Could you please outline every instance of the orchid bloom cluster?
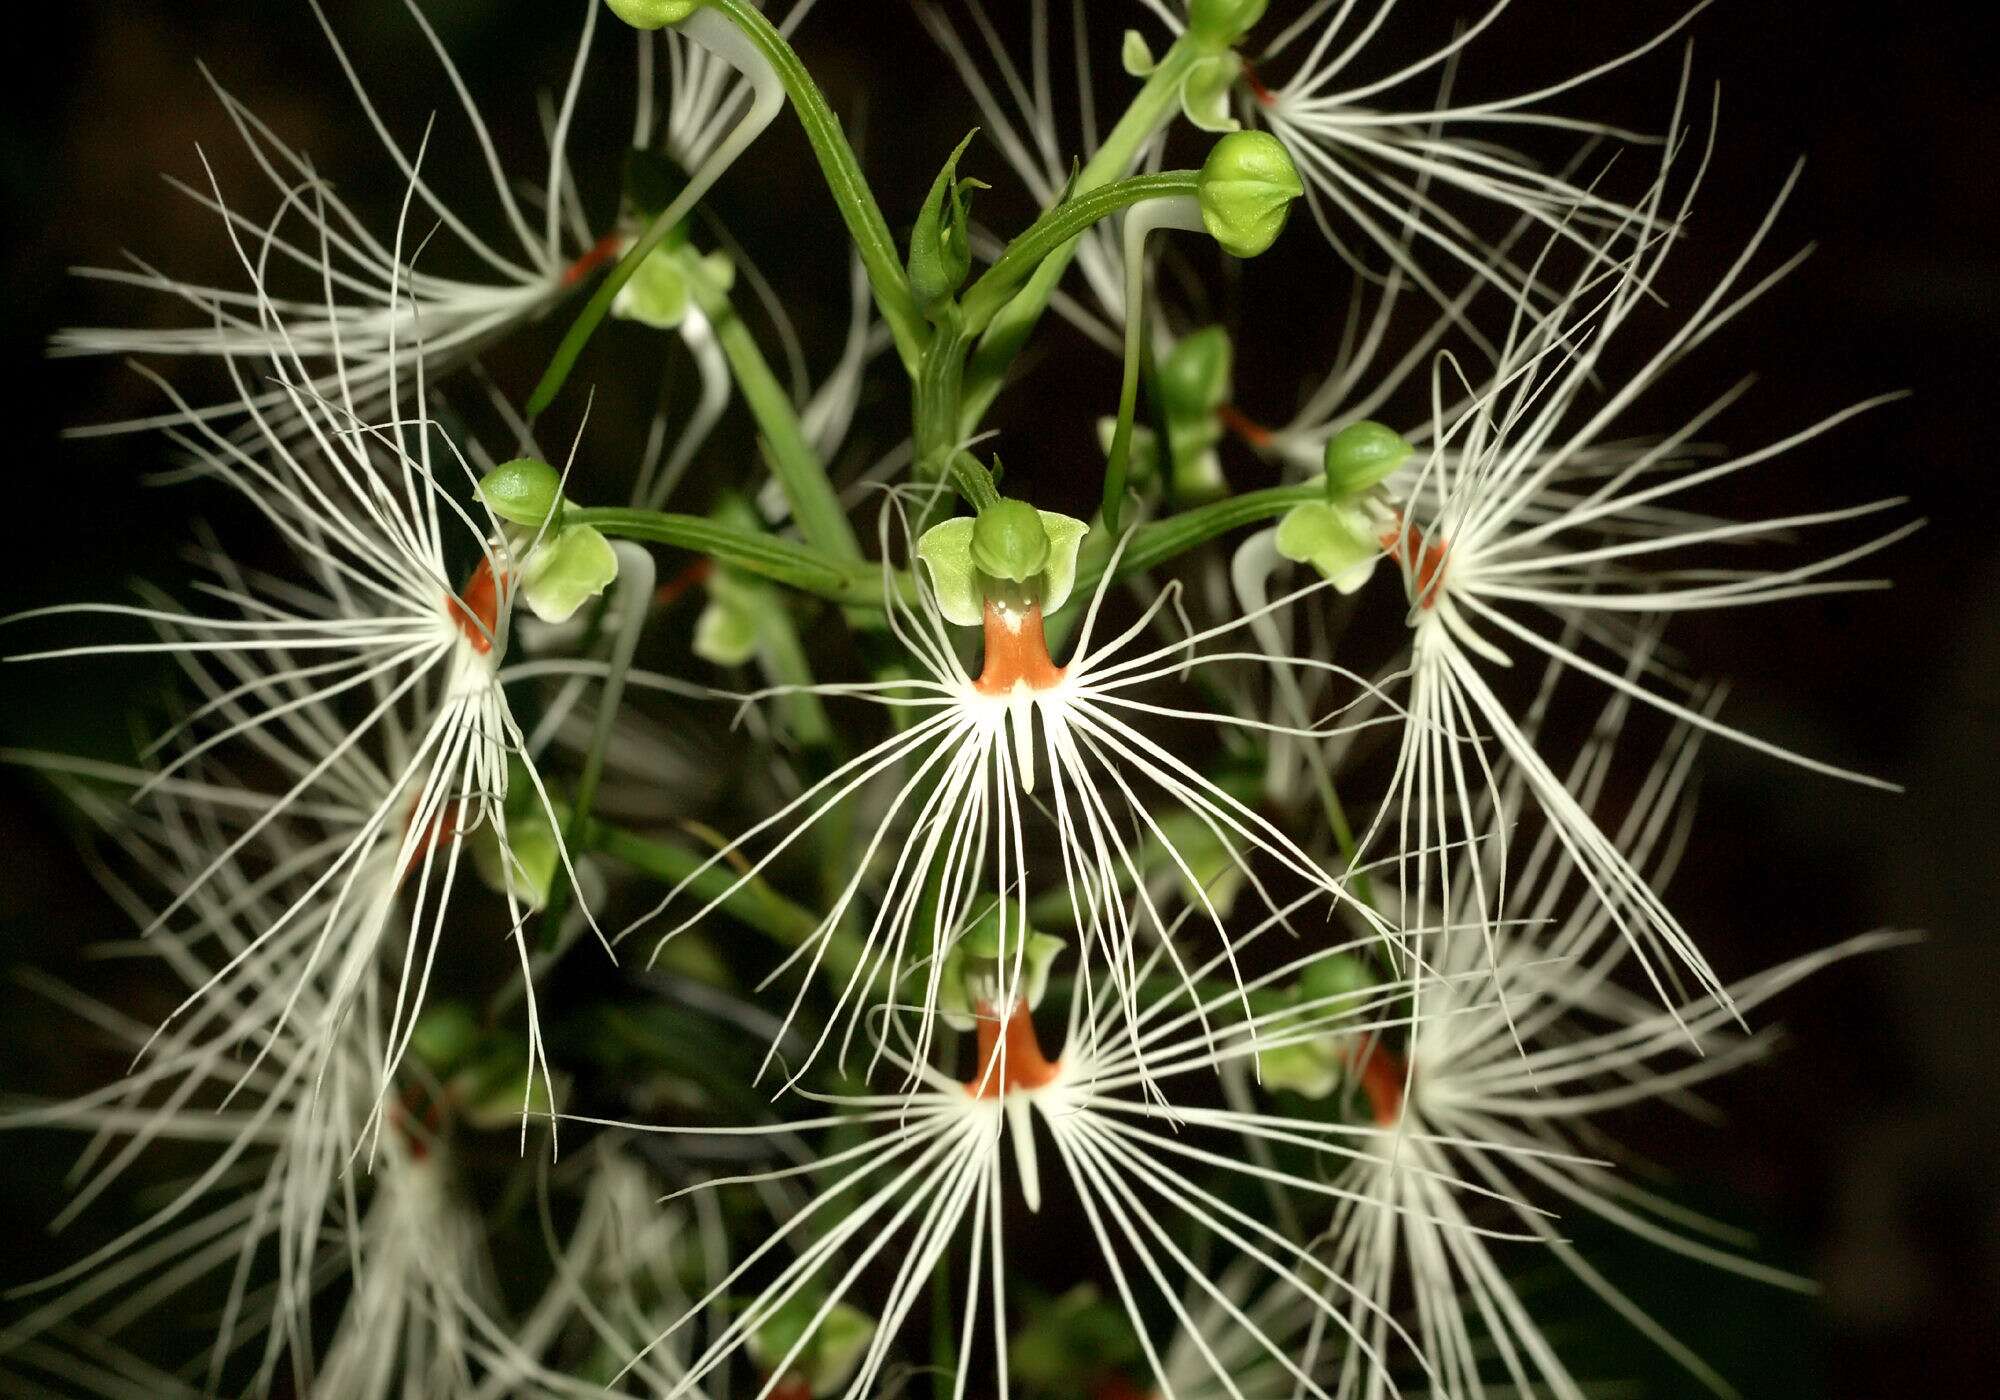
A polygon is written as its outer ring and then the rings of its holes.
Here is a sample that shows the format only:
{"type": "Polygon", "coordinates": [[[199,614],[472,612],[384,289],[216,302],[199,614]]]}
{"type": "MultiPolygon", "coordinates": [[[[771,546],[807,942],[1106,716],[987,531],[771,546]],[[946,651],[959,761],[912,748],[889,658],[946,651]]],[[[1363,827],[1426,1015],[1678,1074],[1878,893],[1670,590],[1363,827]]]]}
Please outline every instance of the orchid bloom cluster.
{"type": "Polygon", "coordinates": [[[1768,256],[1790,181],[1710,287],[1665,294],[1714,151],[1717,120],[1668,69],[1653,133],[1575,116],[1595,80],[1642,81],[1695,16],[1531,92],[1462,99],[1491,29],[1534,19],[1499,0],[1429,47],[1400,47],[1395,0],[1135,0],[1105,43],[1106,5],[921,0],[915,17],[802,0],[580,0],[575,55],[540,108],[547,150],[519,165],[416,0],[412,42],[439,65],[451,120],[394,131],[359,55],[309,0],[379,150],[373,170],[333,172],[210,79],[260,185],[191,184],[237,274],[213,286],[146,261],[84,272],[167,300],[171,315],[62,333],[55,353],[127,355],[160,395],[155,412],[78,431],[154,435],[175,481],[229,500],[246,538],[199,531],[184,580],[8,618],[10,673],[154,662],[169,698],[138,747],[4,750],[76,812],[91,865],[134,928],[105,949],[162,988],[143,1013],[34,974],[33,985],[126,1061],[124,1076],[67,1100],[18,1085],[0,1127],[85,1140],[58,1227],[104,1222],[64,1265],[9,1278],[0,1367],[9,1394],[495,1396],[1580,1397],[1598,1384],[1544,1281],[1570,1276],[1601,1323],[1665,1350],[1693,1385],[1731,1393],[1683,1319],[1653,1316],[1577,1240],[1586,1224],[1780,1288],[1808,1286],[1680,1202],[1618,1145],[1617,1114],[1642,1102],[1694,1111],[1698,1087],[1770,1050],[1769,1000],[1829,963],[1905,941],[1878,930],[1763,970],[1722,967],[1667,893],[1689,839],[1702,747],[1733,744],[1830,793],[1890,784],[1739,726],[1667,631],[1676,613],[1767,606],[1882,585],[1852,568],[1915,529],[1898,498],[1731,517],[1728,486],[1774,459],[1834,450],[1854,404],[1767,442],[1728,442],[1733,390],[1667,426],[1640,404],[1793,265],[1768,256]],[[786,211],[850,253],[831,352],[793,329],[791,269],[728,231],[729,177],[789,111],[825,180],[786,211]],[[902,128],[864,159],[812,74],[813,52],[903,22],[964,85],[982,132],[902,128]],[[1283,262],[1320,260],[1351,306],[1293,297],[1283,334],[1309,386],[1237,382],[1242,336],[1201,289],[1283,262]],[[1033,410],[1064,342],[1048,311],[1082,331],[1075,384],[1104,389],[1083,432],[1033,410]],[[599,459],[627,378],[657,404],[636,462],[599,459]],[[937,164],[920,205],[884,210],[866,168],[893,158],[937,164]],[[634,86],[629,149],[588,147],[577,114],[634,86]],[[483,361],[505,341],[549,366],[536,385],[507,385],[483,361]],[[372,174],[399,194],[386,221],[340,192],[372,174]],[[433,173],[452,142],[491,188],[464,192],[433,173]]]}

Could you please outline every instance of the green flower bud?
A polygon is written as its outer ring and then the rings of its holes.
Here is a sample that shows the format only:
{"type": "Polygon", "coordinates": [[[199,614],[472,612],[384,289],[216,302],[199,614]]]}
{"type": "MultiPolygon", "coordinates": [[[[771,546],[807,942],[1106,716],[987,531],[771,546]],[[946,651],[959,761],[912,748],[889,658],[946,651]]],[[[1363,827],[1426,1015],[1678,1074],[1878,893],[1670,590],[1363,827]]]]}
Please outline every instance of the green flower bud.
{"type": "Polygon", "coordinates": [[[547,623],[565,622],[585,601],[602,593],[618,573],[617,557],[609,541],[592,526],[580,525],[562,529],[536,546],[521,566],[521,596],[538,618],[547,623]]]}
{"type": "Polygon", "coordinates": [[[1365,584],[1381,554],[1379,537],[1366,513],[1359,506],[1309,501],[1293,509],[1280,522],[1274,543],[1279,554],[1290,561],[1308,563],[1342,593],[1352,593],[1365,584]]]}
{"type": "Polygon", "coordinates": [[[975,566],[991,578],[1024,583],[1044,571],[1050,556],[1050,541],[1039,512],[1022,500],[1004,498],[983,509],[975,519],[970,553],[975,566]]]}
{"type": "Polygon", "coordinates": [[[554,467],[537,460],[522,457],[496,466],[483,477],[477,488],[480,497],[492,513],[503,521],[530,529],[539,529],[560,502],[561,477],[554,467]]]}
{"type": "Polygon", "coordinates": [[[1157,67],[1157,63],[1144,36],[1136,30],[1129,29],[1124,32],[1121,49],[1121,61],[1126,73],[1136,77],[1146,77],[1157,67]]]}
{"type": "Polygon", "coordinates": [[[813,1325],[826,1301],[823,1293],[810,1286],[797,1292],[778,1307],[749,1335],[747,1349],[753,1362],[768,1374],[799,1348],[788,1364],[788,1372],[798,1375],[814,1397],[825,1396],[845,1386],[876,1330],[874,1320],[847,1303],[836,1303],[813,1325]]]}
{"type": "Polygon", "coordinates": [[[1303,184],[1289,154],[1277,138],[1263,131],[1238,131],[1222,137],[1213,147],[1200,173],[1197,192],[1204,225],[1229,254],[1241,258],[1253,257],[1267,249],[1286,225],[1292,202],[1303,193],[1303,184]]]}
{"type": "Polygon", "coordinates": [[[1328,498],[1335,501],[1357,495],[1386,479],[1414,450],[1394,429],[1377,422],[1361,419],[1346,426],[1327,440],[1324,457],[1328,498]]]}
{"type": "Polygon", "coordinates": [[[1188,11],[1189,30],[1203,40],[1215,44],[1233,46],[1256,24],[1268,7],[1268,0],[1190,0],[1188,11]]]}
{"type": "Polygon", "coordinates": [[[607,5],[621,19],[635,28],[645,30],[657,29],[682,23],[700,6],[701,0],[606,0],[607,5]]]}
{"type": "Polygon", "coordinates": [[[1363,960],[1346,953],[1333,953],[1316,960],[1301,972],[1299,987],[1302,1001],[1309,1003],[1329,1003],[1314,1008],[1313,1014],[1327,1014],[1339,1011],[1341,1007],[1331,1004],[1332,998],[1346,998],[1376,987],[1378,979],[1363,960]]]}
{"type": "Polygon", "coordinates": [[[1226,328],[1216,324],[1182,338],[1159,364],[1159,389],[1164,407],[1170,416],[1213,418],[1214,411],[1231,396],[1233,349],[1226,328]]]}

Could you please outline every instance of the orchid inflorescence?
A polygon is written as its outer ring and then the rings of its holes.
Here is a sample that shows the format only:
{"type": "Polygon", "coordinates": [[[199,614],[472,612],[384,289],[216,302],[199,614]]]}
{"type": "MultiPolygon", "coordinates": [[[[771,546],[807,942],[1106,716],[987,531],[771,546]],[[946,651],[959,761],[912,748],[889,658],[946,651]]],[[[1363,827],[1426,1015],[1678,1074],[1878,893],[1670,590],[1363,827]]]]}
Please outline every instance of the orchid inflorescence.
{"type": "Polygon", "coordinates": [[[1672,616],[1882,586],[1850,568],[1914,530],[1897,497],[1733,519],[1710,487],[1810,446],[1884,398],[1838,410],[1773,442],[1719,445],[1738,386],[1670,429],[1633,427],[1629,410],[1794,265],[1766,258],[1794,174],[1709,288],[1663,296],[1716,141],[1685,62],[1650,135],[1567,114],[1592,79],[1645,72],[1696,16],[1539,89],[1482,101],[1454,95],[1506,0],[1413,57],[1392,41],[1394,0],[1139,0],[1108,71],[1096,4],[998,19],[977,0],[920,0],[916,17],[981,114],[983,132],[898,131],[887,152],[942,162],[920,205],[886,212],[795,39],[890,22],[871,7],[685,0],[589,3],[535,169],[514,169],[418,0],[408,10],[468,126],[396,135],[331,20],[310,0],[401,201],[381,225],[268,123],[210,79],[264,189],[189,185],[238,272],[216,286],[147,263],[85,273],[166,297],[183,321],[63,332],[57,353],[129,355],[162,397],[155,412],[79,431],[158,434],[180,480],[241,497],[276,539],[239,555],[203,531],[187,593],[39,609],[8,621],[14,666],[151,654],[179,678],[171,720],[136,754],[9,750],[85,817],[91,859],[172,1001],[156,1023],[42,977],[35,984],[131,1057],[125,1077],[76,1099],[15,1102],[0,1125],[86,1134],[69,1218],[132,1193],[133,1222],[38,1280],[0,1331],[0,1379],[81,1394],[1293,1397],[1584,1395],[1589,1383],[1526,1277],[1559,1270],[1715,1391],[1730,1382],[1595,1265],[1570,1232],[1580,1218],[1778,1287],[1801,1283],[1628,1168],[1605,1116],[1641,1101],[1691,1107],[1695,1087],[1767,1051],[1766,1001],[1822,966],[1905,938],[1876,931],[1744,977],[1720,970],[1670,902],[1704,745],[1735,744],[1829,783],[1890,785],[1743,728],[1663,633],[1672,616]],[[789,108],[825,180],[789,217],[838,213],[854,271],[839,354],[817,366],[714,195],[789,108]],[[1350,309],[1294,298],[1284,335],[1316,376],[1288,417],[1252,411],[1285,391],[1236,380],[1244,333],[1187,292],[1227,271],[1254,286],[1279,241],[1353,278],[1350,309]],[[1096,434],[993,412],[1042,393],[1050,371],[1023,356],[1053,309],[1106,386],[1096,434]],[[592,460],[607,409],[586,390],[664,367],[672,387],[616,478],[592,460]],[[629,150],[581,149],[586,72],[637,72],[629,150]],[[492,187],[487,228],[426,163],[466,141],[492,187]],[[548,370],[518,399],[482,363],[494,345],[542,335],[548,370]],[[208,402],[150,365],[205,359],[227,391],[208,402]],[[1016,194],[1039,210],[1009,236],[977,218],[1016,194]],[[1582,146],[1555,166],[1513,149],[1521,137],[1582,146]],[[732,411],[755,426],[754,457],[722,450],[732,411]],[[544,445],[556,405],[581,425],[544,445]]]}

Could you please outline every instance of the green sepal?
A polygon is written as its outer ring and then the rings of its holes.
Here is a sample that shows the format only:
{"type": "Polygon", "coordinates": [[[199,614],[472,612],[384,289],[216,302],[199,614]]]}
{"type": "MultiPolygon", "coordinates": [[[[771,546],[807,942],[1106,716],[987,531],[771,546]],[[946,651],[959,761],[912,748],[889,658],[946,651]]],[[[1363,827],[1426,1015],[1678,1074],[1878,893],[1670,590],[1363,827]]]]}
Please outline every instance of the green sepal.
{"type": "Polygon", "coordinates": [[[524,1110],[533,1117],[551,1117],[554,1108],[544,1076],[534,1072],[519,1042],[513,1037],[493,1037],[450,1079],[447,1088],[462,1120],[477,1130],[491,1131],[517,1126],[524,1110]]]}
{"type": "Polygon", "coordinates": [[[1309,1099],[1322,1100],[1333,1094],[1341,1085],[1345,1072],[1345,1062],[1330,1037],[1289,1042],[1260,1049],[1256,1053],[1258,1080],[1266,1090],[1288,1090],[1309,1099]]]}
{"type": "Polygon", "coordinates": [[[1159,845],[1149,847],[1145,858],[1148,873],[1170,875],[1179,886],[1187,884],[1191,875],[1195,887],[1217,914],[1227,918],[1248,879],[1241,864],[1225,840],[1195,812],[1179,808],[1156,817],[1159,845]]]}
{"type": "Polygon", "coordinates": [[[1134,28],[1124,31],[1121,48],[1121,62],[1126,73],[1135,77],[1143,78],[1151,74],[1158,66],[1158,62],[1151,52],[1149,44],[1142,34],[1134,28]]]}
{"type": "Polygon", "coordinates": [[[735,667],[748,664],[756,655],[761,640],[755,608],[741,605],[738,600],[712,596],[697,618],[691,649],[699,658],[721,667],[735,667]]]}
{"type": "Polygon", "coordinates": [[[533,911],[545,908],[561,868],[561,843],[540,801],[508,816],[506,824],[506,851],[502,851],[498,822],[487,821],[474,835],[471,848],[475,868],[484,884],[499,894],[510,893],[533,911]]]}
{"type": "Polygon", "coordinates": [[[538,618],[547,623],[566,622],[585,601],[601,594],[617,576],[618,562],[614,549],[600,531],[586,524],[563,528],[536,546],[521,565],[521,596],[538,618]]]}
{"type": "Polygon", "coordinates": [[[1324,460],[1328,498],[1335,501],[1361,494],[1389,477],[1415,449],[1394,430],[1372,420],[1359,420],[1341,429],[1328,440],[1324,452],[1324,460]]]}
{"type": "Polygon", "coordinates": [[[976,1009],[982,1002],[992,1007],[1014,971],[1015,958],[1021,959],[1017,995],[1030,1011],[1038,1007],[1045,995],[1054,961],[1067,945],[1063,938],[1027,929],[1024,910],[1014,904],[1018,938],[1026,939],[1019,945],[1002,937],[997,904],[962,933],[947,955],[939,983],[938,1014],[955,1030],[968,1031],[976,1024],[976,1009]]]}
{"type": "Polygon", "coordinates": [[[752,1362],[768,1376],[796,1347],[800,1348],[787,1369],[801,1376],[813,1397],[825,1396],[845,1386],[875,1333],[876,1322],[858,1309],[844,1302],[836,1303],[813,1325],[826,1301],[824,1293],[809,1286],[793,1294],[751,1332],[746,1345],[752,1362]]]}
{"type": "Polygon", "coordinates": [[[642,30],[652,30],[679,24],[693,14],[700,6],[702,0],[606,0],[608,7],[621,19],[633,27],[642,30]]]}
{"type": "Polygon", "coordinates": [[[479,1022],[472,1010],[461,1002],[443,1001],[428,1005],[420,1015],[411,1034],[409,1049],[415,1058],[441,1080],[448,1079],[467,1058],[482,1036],[479,1022]]]}
{"type": "Polygon", "coordinates": [[[1184,336],[1160,362],[1158,372],[1159,391],[1164,406],[1170,415],[1205,418],[1212,421],[1216,410],[1230,399],[1232,388],[1233,348],[1226,328],[1214,325],[1184,336]]]}
{"type": "Polygon", "coordinates": [[[1009,1342],[1009,1371],[1022,1387],[1043,1395],[1072,1395],[1080,1393],[1079,1378],[1121,1374],[1132,1380],[1144,1373],[1144,1352],[1123,1307],[1106,1299],[1095,1285],[1082,1282],[1052,1301],[1029,1296],[1025,1304],[1026,1317],[1009,1342]]]}
{"type": "Polygon", "coordinates": [[[1364,585],[1382,554],[1379,538],[1366,512],[1360,506],[1308,501],[1287,512],[1277,528],[1275,546],[1280,555],[1295,562],[1308,563],[1343,594],[1352,593],[1364,585]]]}
{"type": "Polygon", "coordinates": [[[1230,112],[1229,97],[1242,71],[1242,61],[1233,53],[1222,53],[1198,60],[1191,67],[1180,85],[1180,102],[1183,113],[1191,124],[1202,130],[1215,133],[1236,132],[1242,125],[1230,112]]]}
{"type": "Polygon", "coordinates": [[[970,266],[968,195],[974,190],[988,188],[985,182],[974,179],[958,180],[956,165],[976,134],[976,129],[961,140],[937,175],[921,209],[911,235],[908,269],[912,294],[927,316],[935,319],[966,279],[970,266]]]}
{"type": "MultiPolygon", "coordinates": [[[[662,330],[677,329],[686,318],[691,302],[688,259],[692,250],[662,246],[648,255],[612,300],[611,315],[662,330]]],[[[695,266],[699,277],[725,294],[733,282],[734,266],[727,254],[719,251],[703,255],[695,266]]]]}
{"type": "MultiPolygon", "coordinates": [[[[916,553],[926,566],[937,605],[947,621],[960,626],[979,626],[983,622],[989,577],[975,562],[973,550],[976,518],[962,515],[932,526],[917,542],[916,553]]],[[[1045,614],[1055,612],[1068,598],[1075,584],[1078,551],[1089,526],[1081,520],[1055,512],[1038,511],[1047,544],[1046,560],[1035,579],[1022,581],[1038,586],[1039,602],[1045,614]]]]}
{"type": "Polygon", "coordinates": [[[1344,1010],[1334,999],[1350,999],[1378,985],[1378,978],[1363,960],[1349,953],[1339,952],[1319,957],[1302,970],[1299,980],[1300,1000],[1305,1003],[1317,1003],[1310,1014],[1339,1015],[1344,1010]]]}
{"type": "Polygon", "coordinates": [[[676,251],[663,246],[648,254],[614,298],[609,311],[612,316],[662,330],[676,329],[685,318],[690,300],[688,284],[676,251]]]}
{"type": "Polygon", "coordinates": [[[478,484],[477,493],[488,509],[503,522],[537,531],[561,502],[561,476],[553,467],[536,459],[519,458],[498,465],[485,474],[478,484]]]}
{"type": "Polygon", "coordinates": [[[1238,258],[1253,257],[1265,251],[1284,229],[1293,203],[1305,190],[1294,163],[1282,143],[1267,131],[1235,131],[1218,139],[1204,163],[1197,182],[1197,196],[1205,227],[1227,252],[1238,258]]]}

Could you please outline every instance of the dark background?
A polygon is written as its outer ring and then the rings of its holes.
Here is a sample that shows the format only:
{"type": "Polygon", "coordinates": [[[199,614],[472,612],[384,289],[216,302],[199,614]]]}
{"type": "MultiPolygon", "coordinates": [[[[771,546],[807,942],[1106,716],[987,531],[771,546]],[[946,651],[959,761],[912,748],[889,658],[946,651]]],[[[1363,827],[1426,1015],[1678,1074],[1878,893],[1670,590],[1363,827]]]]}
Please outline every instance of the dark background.
{"type": "MultiPolygon", "coordinates": [[[[1901,798],[1850,789],[1711,744],[1702,818],[1673,900],[1724,976],[1737,976],[1876,925],[1927,929],[1923,945],[1835,969],[1776,1004],[1792,1038],[1775,1062],[1715,1087],[1738,1132],[1648,1117],[1630,1135],[1685,1183],[1682,1195],[1760,1233],[1769,1256],[1823,1279],[1823,1297],[1807,1304],[1586,1233],[1618,1278],[1754,1397],[1983,1393],[1995,1373],[1992,1337],[2000,1308],[2000,1112],[1988,1087],[2000,1040],[1993,1008],[2000,643],[1990,439],[2000,286],[1994,22],[1924,5],[1733,0],[1695,23],[1697,89],[1722,88],[1719,156],[1664,290],[1685,305],[1730,258],[1799,154],[1807,172],[1771,246],[1780,253],[1816,238],[1820,251],[1648,405],[1635,427],[1669,427],[1746,369],[1761,379],[1719,435],[1754,446],[1883,388],[1915,393],[1758,472],[1732,505],[1777,513],[1906,492],[1930,526],[1881,560],[1894,592],[1694,616],[1669,634],[1698,666],[1734,682],[1729,718],[1758,733],[1907,784],[1901,798]]],[[[61,427],[149,410],[153,391],[115,363],[43,359],[52,329],[175,310],[66,278],[68,263],[109,263],[127,246],[183,275],[229,279],[229,255],[211,217],[162,185],[158,171],[199,180],[198,143],[228,188],[254,179],[195,59],[331,175],[357,207],[383,214],[400,194],[303,3],[106,0],[41,8],[41,32],[11,71],[1,143],[8,469],[0,609],[119,595],[132,575],[172,576],[186,501],[136,484],[157,459],[148,441],[62,442],[61,427]]],[[[897,0],[825,0],[797,42],[850,124],[899,236],[940,158],[976,118],[943,59],[897,0]]],[[[148,991],[74,950],[123,929],[88,877],[48,789],[17,771],[0,769],[0,964],[46,966],[121,1005],[148,1006],[148,991]]],[[[823,365],[844,327],[845,248],[794,125],[785,118],[718,191],[716,204],[789,301],[814,363],[823,365]]],[[[538,171],[534,93],[562,81],[584,4],[438,0],[426,5],[520,171],[538,171]]],[[[1002,454],[1055,504],[1080,504],[1095,485],[1086,432],[1115,396],[1115,365],[1058,336],[1050,353],[1084,369],[1034,375],[1001,403],[1002,454]]],[[[1580,6],[1521,0],[1465,63],[1465,96],[1518,92],[1616,52],[1677,13],[1672,5],[1580,6]]],[[[1342,295],[1307,232],[1291,234],[1282,299],[1247,278],[1242,383],[1268,389],[1268,415],[1325,360],[1342,295]]],[[[155,668],[110,664],[0,670],[0,743],[87,750],[159,682],[155,668]]],[[[444,81],[398,3],[331,0],[327,8],[397,133],[413,138],[432,109],[460,136],[444,81]]],[[[11,1090],[73,1092],[117,1070],[116,1058],[76,1051],[67,1019],[12,988],[0,993],[11,1090]]],[[[32,1275],[69,1144],[35,1139],[0,1152],[0,1254],[7,1283],[32,1275]]],[[[631,103],[625,35],[602,25],[575,151],[595,215],[608,210],[631,103]]],[[[1678,48],[1563,100],[1562,110],[1656,129],[1673,86],[1678,48]]],[[[614,481],[644,419],[600,398],[582,470],[614,481]]],[[[1585,1335],[1607,1375],[1651,1374],[1660,1395],[1689,1384],[1618,1338],[1585,1335]]],[[[1000,186],[981,211],[1002,229],[1028,216],[997,153],[976,144],[967,168],[1000,186]]],[[[1105,110],[1129,89],[1114,44],[1127,7],[1104,4],[1097,57],[1105,110]]],[[[500,382],[523,394],[548,344],[532,339],[491,359],[500,382]]],[[[439,141],[428,166],[440,188],[475,172],[461,141],[439,141]]],[[[890,395],[864,409],[863,434],[886,446],[903,407],[890,395]]],[[[747,448],[746,429],[732,419],[711,457],[747,448]]],[[[1242,485],[1264,482],[1248,460],[1229,464],[1242,485]]],[[[566,443],[571,420],[557,409],[549,439],[566,443]]],[[[993,0],[1010,34],[1016,5],[993,0]]]]}

